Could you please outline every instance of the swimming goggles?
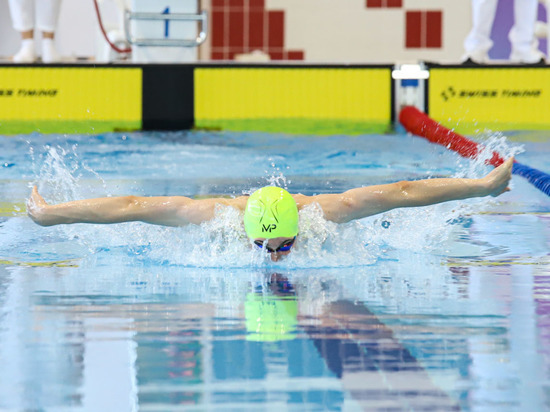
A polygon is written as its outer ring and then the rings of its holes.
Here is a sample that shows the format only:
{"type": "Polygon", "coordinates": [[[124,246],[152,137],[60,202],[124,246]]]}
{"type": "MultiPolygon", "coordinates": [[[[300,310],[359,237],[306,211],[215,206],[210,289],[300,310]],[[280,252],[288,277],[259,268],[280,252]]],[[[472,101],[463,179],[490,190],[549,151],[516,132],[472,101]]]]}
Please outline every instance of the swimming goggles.
{"type": "MultiPolygon", "coordinates": [[[[267,253],[273,253],[281,251],[286,251],[290,250],[293,245],[295,241],[296,237],[293,238],[284,242],[278,247],[275,249],[270,248],[272,247],[266,246],[267,253]]],[[[254,244],[260,248],[264,248],[264,241],[258,240],[254,240],[254,244]]]]}

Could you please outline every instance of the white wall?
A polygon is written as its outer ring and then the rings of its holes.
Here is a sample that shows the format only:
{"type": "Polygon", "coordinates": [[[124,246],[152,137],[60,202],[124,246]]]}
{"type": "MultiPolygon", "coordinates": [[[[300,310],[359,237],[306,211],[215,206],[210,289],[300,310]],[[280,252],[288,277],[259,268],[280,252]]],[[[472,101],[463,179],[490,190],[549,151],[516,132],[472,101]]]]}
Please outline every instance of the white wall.
{"type": "MultiPolygon", "coordinates": [[[[470,1],[412,0],[404,0],[402,9],[366,9],[366,0],[266,0],[266,9],[285,11],[285,48],[291,50],[306,50],[306,61],[313,62],[387,63],[423,60],[447,63],[458,62],[463,52],[462,43],[471,25],[470,8],[470,1]],[[443,47],[439,49],[405,49],[405,10],[443,10],[443,47]]],[[[57,35],[58,48],[62,55],[70,58],[95,56],[95,46],[105,44],[100,36],[92,0],[63,0],[61,7],[61,12],[57,35]]],[[[0,58],[10,56],[16,52],[19,46],[19,35],[12,29],[7,2],[0,0],[0,58]]],[[[202,0],[203,8],[209,8],[209,0],[202,0]]],[[[201,56],[209,57],[205,50],[200,51],[201,56]]],[[[110,13],[105,13],[106,21],[111,17],[110,13]]]]}
{"type": "Polygon", "coordinates": [[[271,10],[284,10],[286,22],[285,45],[286,49],[305,49],[307,62],[341,62],[386,63],[414,61],[422,60],[444,62],[458,62],[463,52],[463,42],[471,26],[471,14],[470,1],[412,0],[404,0],[402,8],[366,9],[366,0],[347,0],[343,1],[329,0],[266,0],[266,7],[271,10]],[[407,10],[443,10],[443,36],[441,49],[405,49],[405,14],[407,10]]]}

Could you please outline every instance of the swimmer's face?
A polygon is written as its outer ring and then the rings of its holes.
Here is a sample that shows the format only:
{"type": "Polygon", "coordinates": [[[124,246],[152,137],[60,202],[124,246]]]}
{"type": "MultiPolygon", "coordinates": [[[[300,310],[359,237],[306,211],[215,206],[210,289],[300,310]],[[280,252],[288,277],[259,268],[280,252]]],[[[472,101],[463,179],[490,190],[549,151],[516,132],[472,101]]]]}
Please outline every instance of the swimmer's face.
{"type": "MultiPolygon", "coordinates": [[[[284,256],[288,255],[291,251],[291,249],[295,241],[296,237],[289,238],[287,237],[279,237],[277,238],[267,239],[267,250],[270,254],[271,260],[274,261],[278,261],[284,256]]],[[[254,243],[259,247],[263,247],[266,240],[265,238],[255,238],[254,243]]]]}

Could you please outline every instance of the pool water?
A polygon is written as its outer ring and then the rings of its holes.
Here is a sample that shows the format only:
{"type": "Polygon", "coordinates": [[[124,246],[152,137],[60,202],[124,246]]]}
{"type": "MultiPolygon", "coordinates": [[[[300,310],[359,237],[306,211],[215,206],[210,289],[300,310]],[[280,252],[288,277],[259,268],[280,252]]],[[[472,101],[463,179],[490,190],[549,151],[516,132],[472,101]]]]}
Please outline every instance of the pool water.
{"type": "MultiPolygon", "coordinates": [[[[283,261],[271,262],[266,254],[249,247],[236,210],[220,209],[215,219],[200,226],[169,228],[144,224],[37,226],[25,214],[24,201],[34,183],[49,202],[95,197],[125,195],[237,196],[272,182],[303,194],[336,193],[353,187],[410,179],[456,176],[479,177],[491,170],[480,161],[465,160],[442,148],[406,134],[323,137],[193,131],[189,132],[113,134],[94,136],[32,135],[0,138],[0,409],[61,411],[288,410],[542,411],[550,409],[550,199],[520,177],[513,177],[512,191],[501,196],[390,212],[340,226],[324,221],[315,206],[301,212],[300,235],[294,251],[283,261]]],[[[487,134],[480,140],[527,165],[550,173],[550,142],[520,131],[509,135],[487,134]]]]}

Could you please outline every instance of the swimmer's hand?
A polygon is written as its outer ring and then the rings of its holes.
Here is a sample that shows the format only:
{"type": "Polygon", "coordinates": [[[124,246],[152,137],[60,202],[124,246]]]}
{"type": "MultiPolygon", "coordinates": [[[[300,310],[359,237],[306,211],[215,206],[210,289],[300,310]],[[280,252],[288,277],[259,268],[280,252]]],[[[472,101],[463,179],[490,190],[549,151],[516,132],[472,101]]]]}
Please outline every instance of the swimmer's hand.
{"type": "Polygon", "coordinates": [[[47,211],[49,206],[42,196],[39,194],[36,186],[34,186],[32,190],[31,195],[26,204],[27,208],[27,212],[30,218],[36,223],[42,226],[49,226],[55,224],[48,219],[47,211]]]}
{"type": "Polygon", "coordinates": [[[515,158],[511,157],[484,177],[482,180],[487,190],[487,195],[495,197],[505,192],[510,191],[509,184],[511,179],[513,163],[515,158]]]}

